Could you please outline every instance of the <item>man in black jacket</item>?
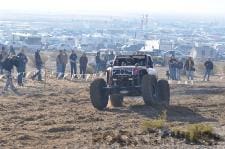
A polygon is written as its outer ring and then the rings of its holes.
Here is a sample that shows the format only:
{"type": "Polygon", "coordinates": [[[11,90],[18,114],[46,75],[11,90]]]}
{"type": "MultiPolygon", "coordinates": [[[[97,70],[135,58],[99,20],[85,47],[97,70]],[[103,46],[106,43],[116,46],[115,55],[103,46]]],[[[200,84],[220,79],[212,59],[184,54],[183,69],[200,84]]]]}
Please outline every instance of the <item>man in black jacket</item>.
{"type": "Polygon", "coordinates": [[[77,59],[77,54],[76,56],[75,50],[72,50],[72,52],[69,58],[71,67],[71,77],[76,77],[77,71],[77,67],[76,63],[77,59]]]}
{"type": "Polygon", "coordinates": [[[3,89],[3,90],[2,94],[3,93],[8,90],[9,86],[10,88],[13,92],[18,94],[17,90],[14,85],[13,82],[12,78],[12,74],[11,73],[14,66],[17,68],[19,67],[19,62],[18,57],[14,56],[8,56],[4,61],[2,64],[4,71],[5,69],[6,79],[6,83],[3,89]]]}
{"type": "Polygon", "coordinates": [[[205,73],[203,81],[206,81],[206,77],[207,77],[207,81],[209,81],[210,76],[213,69],[213,63],[210,59],[210,58],[204,63],[205,69],[205,73]]]}
{"type": "Polygon", "coordinates": [[[23,86],[23,78],[25,78],[26,74],[26,65],[28,61],[28,60],[25,54],[24,53],[24,49],[21,49],[20,53],[18,53],[17,58],[18,56],[19,63],[19,67],[17,68],[18,74],[18,80],[17,78],[18,84],[19,86],[23,86]]]}
{"type": "Polygon", "coordinates": [[[31,78],[34,80],[37,76],[38,77],[38,81],[42,81],[41,71],[43,64],[40,54],[40,50],[37,50],[35,53],[35,64],[37,71],[31,78]]]}

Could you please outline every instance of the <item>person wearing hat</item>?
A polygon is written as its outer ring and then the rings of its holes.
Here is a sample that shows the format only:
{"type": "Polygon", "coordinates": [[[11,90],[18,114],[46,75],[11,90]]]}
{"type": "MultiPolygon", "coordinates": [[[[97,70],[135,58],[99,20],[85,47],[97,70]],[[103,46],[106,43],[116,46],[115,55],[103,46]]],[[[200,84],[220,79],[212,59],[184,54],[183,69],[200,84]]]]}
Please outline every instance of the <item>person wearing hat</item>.
{"type": "Polygon", "coordinates": [[[17,69],[18,75],[18,79],[17,77],[18,84],[19,86],[23,86],[23,78],[25,78],[26,74],[26,65],[28,61],[27,57],[24,52],[24,51],[23,47],[20,52],[19,54],[18,52],[18,56],[17,54],[19,64],[17,69]]]}

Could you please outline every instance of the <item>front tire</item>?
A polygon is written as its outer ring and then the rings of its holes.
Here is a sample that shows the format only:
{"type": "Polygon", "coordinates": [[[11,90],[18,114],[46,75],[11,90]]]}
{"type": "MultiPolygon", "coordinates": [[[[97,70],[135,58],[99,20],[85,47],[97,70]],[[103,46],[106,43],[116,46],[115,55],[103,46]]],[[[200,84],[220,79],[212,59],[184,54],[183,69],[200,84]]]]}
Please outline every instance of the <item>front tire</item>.
{"type": "Polygon", "coordinates": [[[119,94],[112,94],[114,95],[110,95],[111,106],[112,105],[114,107],[122,107],[123,101],[123,96],[119,94]]]}
{"type": "Polygon", "coordinates": [[[150,75],[144,75],[142,79],[141,87],[142,95],[144,101],[146,105],[151,105],[155,103],[156,97],[156,87],[157,81],[156,76],[150,75]]]}
{"type": "Polygon", "coordinates": [[[167,80],[159,80],[157,84],[157,95],[159,104],[166,106],[166,107],[169,106],[170,100],[170,89],[169,84],[167,80]]]}
{"type": "Polygon", "coordinates": [[[108,96],[107,92],[103,89],[107,86],[105,80],[101,78],[100,78],[95,80],[91,83],[90,88],[90,95],[91,101],[93,105],[96,109],[101,110],[105,109],[108,103],[108,96]]]}

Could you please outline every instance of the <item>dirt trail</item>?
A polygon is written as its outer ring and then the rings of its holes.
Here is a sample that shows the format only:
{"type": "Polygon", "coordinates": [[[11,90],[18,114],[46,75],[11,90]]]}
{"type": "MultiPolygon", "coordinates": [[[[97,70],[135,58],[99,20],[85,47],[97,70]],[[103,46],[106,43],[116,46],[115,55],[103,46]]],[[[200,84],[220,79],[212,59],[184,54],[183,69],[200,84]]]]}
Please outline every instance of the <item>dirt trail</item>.
{"type": "MultiPolygon", "coordinates": [[[[43,83],[32,82],[35,84],[18,90],[25,95],[17,96],[10,93],[0,97],[0,148],[86,148],[96,148],[100,143],[102,148],[107,148],[106,144],[110,144],[115,147],[122,146],[149,148],[149,146],[157,147],[163,144],[169,148],[182,146],[186,148],[198,147],[202,145],[195,145],[187,144],[183,141],[178,139],[170,138],[161,139],[158,134],[143,134],[140,126],[144,120],[146,120],[158,117],[163,110],[157,107],[145,106],[141,98],[137,97],[131,98],[125,98],[124,106],[119,108],[109,108],[104,111],[98,111],[92,107],[89,97],[89,82],[71,82],[63,80],[49,79],[44,90],[43,83]]],[[[171,85],[171,106],[167,109],[167,123],[170,125],[179,126],[191,123],[207,123],[213,126],[218,133],[225,136],[225,112],[224,108],[225,102],[225,80],[218,80],[215,76],[210,83],[199,82],[193,85],[171,85]]],[[[207,148],[224,148],[225,142],[218,142],[218,144],[207,148]]]]}

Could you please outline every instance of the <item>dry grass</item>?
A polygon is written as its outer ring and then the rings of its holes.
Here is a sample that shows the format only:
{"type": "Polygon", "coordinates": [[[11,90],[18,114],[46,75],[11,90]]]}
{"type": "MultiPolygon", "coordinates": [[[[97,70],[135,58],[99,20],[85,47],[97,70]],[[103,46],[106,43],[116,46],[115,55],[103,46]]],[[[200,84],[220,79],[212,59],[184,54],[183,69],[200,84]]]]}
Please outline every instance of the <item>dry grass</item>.
{"type": "Polygon", "coordinates": [[[191,124],[193,125],[189,125],[187,128],[186,135],[185,135],[187,140],[191,141],[192,142],[197,142],[201,139],[206,135],[212,135],[213,133],[213,129],[210,125],[204,124],[191,124]]]}
{"type": "MultiPolygon", "coordinates": [[[[212,126],[208,125],[209,124],[205,124],[199,123],[201,124],[192,124],[185,126],[179,127],[175,127],[171,128],[171,134],[173,137],[180,138],[185,138],[186,141],[191,142],[196,142],[201,143],[208,142],[210,140],[215,140],[216,136],[213,132],[213,130],[212,126]]],[[[218,135],[217,137],[219,137],[218,135]]]]}
{"type": "Polygon", "coordinates": [[[146,130],[144,131],[151,129],[161,129],[165,127],[166,119],[167,119],[167,115],[166,111],[163,111],[159,116],[157,119],[147,120],[143,121],[142,126],[143,130],[146,130]]]}
{"type": "Polygon", "coordinates": [[[165,124],[165,120],[159,119],[154,119],[152,120],[147,120],[143,122],[142,127],[144,130],[155,129],[162,129],[163,128],[165,124]]]}

